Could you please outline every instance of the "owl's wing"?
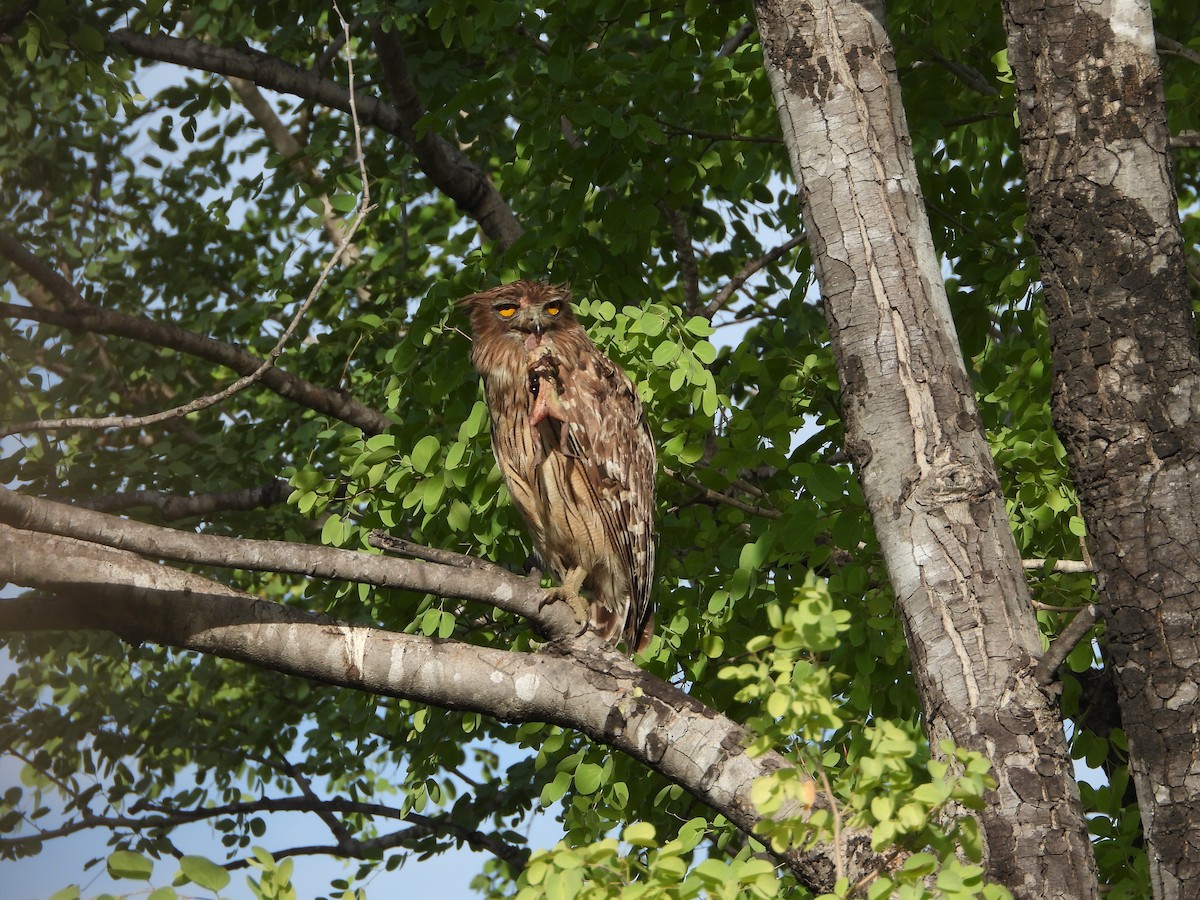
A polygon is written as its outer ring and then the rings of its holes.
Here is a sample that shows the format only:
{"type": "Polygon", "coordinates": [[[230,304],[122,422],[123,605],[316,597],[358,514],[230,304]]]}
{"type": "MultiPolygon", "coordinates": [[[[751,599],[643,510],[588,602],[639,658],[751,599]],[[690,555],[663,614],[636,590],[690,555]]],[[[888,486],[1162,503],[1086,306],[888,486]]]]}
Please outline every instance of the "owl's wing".
{"type": "Polygon", "coordinates": [[[607,541],[628,577],[631,607],[624,623],[624,637],[631,651],[642,649],[649,636],[647,631],[652,611],[650,598],[655,554],[653,523],[656,465],[656,449],[634,384],[619,368],[592,346],[560,369],[562,422],[561,451],[575,458],[588,497],[601,523],[607,541]]]}

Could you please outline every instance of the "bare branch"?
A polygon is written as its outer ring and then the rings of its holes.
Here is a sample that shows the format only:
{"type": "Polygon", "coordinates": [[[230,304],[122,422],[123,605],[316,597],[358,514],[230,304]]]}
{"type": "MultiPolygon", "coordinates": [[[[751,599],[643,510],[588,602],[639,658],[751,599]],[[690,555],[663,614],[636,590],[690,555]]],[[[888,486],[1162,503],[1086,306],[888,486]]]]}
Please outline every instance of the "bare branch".
{"type": "Polygon", "coordinates": [[[70,281],[51,266],[33,254],[16,238],[4,231],[0,231],[0,253],[36,280],[41,287],[66,310],[72,312],[82,312],[92,308],[70,281]]]}
{"type": "Polygon", "coordinates": [[[1186,45],[1155,29],[1155,41],[1160,54],[1177,56],[1200,66],[1200,52],[1192,49],[1186,45]]]}
{"type": "Polygon", "coordinates": [[[668,133],[715,141],[728,141],[750,143],[773,144],[783,144],[783,139],[777,136],[761,136],[714,132],[676,124],[667,121],[657,117],[655,121],[664,126],[668,133]]]}
{"type": "Polygon", "coordinates": [[[315,62],[314,68],[318,74],[332,61],[346,44],[351,34],[358,31],[365,23],[368,18],[364,15],[358,15],[347,24],[342,18],[343,26],[342,32],[334,37],[315,62]]]}
{"type": "MultiPolygon", "coordinates": [[[[71,283],[32,254],[10,235],[0,232],[0,253],[41,282],[45,288],[63,304],[67,311],[0,303],[0,316],[46,322],[76,332],[105,334],[130,338],[181,352],[222,365],[244,375],[252,374],[263,365],[261,359],[242,349],[175,326],[96,307],[86,302],[71,283]]],[[[339,392],[313,384],[273,366],[262,374],[261,383],[279,396],[362,429],[367,434],[382,433],[392,424],[385,415],[339,392]]]]}
{"type": "Polygon", "coordinates": [[[700,492],[705,498],[740,510],[749,514],[777,520],[783,516],[777,509],[755,506],[730,495],[711,489],[694,478],[667,468],[663,468],[663,473],[700,492]]]}
{"type": "Polygon", "coordinates": [[[756,29],[756,24],[754,20],[748,18],[733,36],[724,43],[716,55],[718,59],[731,55],[756,29]]]}
{"type": "Polygon", "coordinates": [[[246,510],[275,505],[285,501],[292,490],[287,482],[280,479],[258,486],[239,490],[190,495],[183,495],[160,491],[131,491],[78,502],[77,506],[99,512],[112,513],[132,508],[147,507],[156,511],[166,521],[205,516],[215,512],[234,510],[246,510]]]}
{"type": "Polygon", "coordinates": [[[457,567],[477,569],[484,571],[492,571],[498,574],[512,574],[504,568],[484,559],[443,549],[424,546],[378,530],[373,530],[368,537],[368,544],[373,547],[392,552],[411,558],[457,567]]]}
{"type": "Polygon", "coordinates": [[[485,233],[503,248],[509,248],[524,232],[516,217],[483,173],[454,145],[438,134],[427,130],[418,137],[416,125],[426,112],[407,64],[407,57],[397,35],[376,26],[373,33],[378,57],[383,67],[384,77],[395,104],[395,109],[402,124],[397,132],[412,149],[420,167],[437,187],[477,221],[485,233]]]}
{"type": "MultiPolygon", "coordinates": [[[[509,722],[542,722],[574,729],[625,754],[681,786],[750,834],[760,817],[749,795],[754,781],[790,765],[773,751],[754,758],[743,751],[753,737],[740,725],[642,669],[592,635],[576,644],[569,657],[557,652],[521,653],[337,623],[309,612],[249,596],[193,574],[167,569],[128,554],[54,535],[45,537],[0,525],[0,579],[55,591],[55,597],[0,601],[0,630],[104,628],[133,641],[149,641],[217,656],[332,685],[488,715],[509,722]]],[[[819,893],[833,888],[833,848],[820,844],[805,851],[793,847],[777,855],[804,884],[819,893]]],[[[843,837],[853,879],[878,866],[879,856],[870,850],[870,831],[858,830],[843,837]]],[[[802,815],[799,805],[788,805],[781,816],[802,815]]],[[[458,569],[460,578],[475,574],[458,569]]]]}
{"type": "Polygon", "coordinates": [[[928,50],[931,59],[946,69],[962,83],[975,92],[988,97],[998,97],[1001,93],[990,81],[977,70],[945,56],[935,50],[928,50]]]}
{"type": "MultiPolygon", "coordinates": [[[[1050,571],[1064,573],[1076,574],[1093,572],[1093,567],[1088,561],[1072,560],[1055,560],[1050,571]]],[[[1023,568],[1030,571],[1039,571],[1045,569],[1048,561],[1044,559],[1034,559],[1022,559],[1023,568]]]]}
{"type": "Polygon", "coordinates": [[[160,559],[257,571],[267,571],[357,582],[485,603],[528,619],[546,638],[571,641],[580,629],[566,603],[545,603],[546,593],[536,580],[515,575],[500,568],[474,569],[385,557],[361,552],[278,541],[252,540],[190,533],[124,519],[35,498],[0,488],[0,520],[23,530],[63,536],[160,559]]]}
{"type": "Polygon", "coordinates": [[[750,261],[710,301],[701,314],[710,319],[726,305],[737,290],[741,288],[749,278],[803,243],[806,237],[802,234],[794,237],[760,257],[750,261]]]}

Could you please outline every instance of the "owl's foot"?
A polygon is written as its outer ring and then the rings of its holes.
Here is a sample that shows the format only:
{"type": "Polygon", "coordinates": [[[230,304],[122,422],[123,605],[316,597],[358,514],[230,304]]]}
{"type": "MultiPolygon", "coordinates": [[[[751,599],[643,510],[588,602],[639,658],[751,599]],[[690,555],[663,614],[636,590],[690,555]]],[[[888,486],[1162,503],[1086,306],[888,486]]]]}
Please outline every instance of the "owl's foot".
{"type": "Polygon", "coordinates": [[[586,626],[590,619],[590,608],[587,600],[581,596],[579,592],[587,573],[583,568],[575,567],[569,571],[559,587],[551,589],[547,596],[547,600],[552,601],[556,600],[566,602],[571,608],[578,622],[586,626]]]}

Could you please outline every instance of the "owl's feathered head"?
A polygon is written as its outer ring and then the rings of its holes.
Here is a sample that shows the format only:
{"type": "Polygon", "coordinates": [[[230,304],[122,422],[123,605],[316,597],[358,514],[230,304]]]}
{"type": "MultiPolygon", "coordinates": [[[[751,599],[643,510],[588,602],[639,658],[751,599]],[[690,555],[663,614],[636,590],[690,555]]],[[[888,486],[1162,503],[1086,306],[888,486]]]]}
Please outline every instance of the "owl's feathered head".
{"type": "Polygon", "coordinates": [[[570,304],[570,294],[566,285],[555,285],[529,280],[520,280],[465,297],[458,304],[470,314],[472,332],[477,337],[507,333],[521,339],[530,334],[541,335],[576,323],[570,304]]]}

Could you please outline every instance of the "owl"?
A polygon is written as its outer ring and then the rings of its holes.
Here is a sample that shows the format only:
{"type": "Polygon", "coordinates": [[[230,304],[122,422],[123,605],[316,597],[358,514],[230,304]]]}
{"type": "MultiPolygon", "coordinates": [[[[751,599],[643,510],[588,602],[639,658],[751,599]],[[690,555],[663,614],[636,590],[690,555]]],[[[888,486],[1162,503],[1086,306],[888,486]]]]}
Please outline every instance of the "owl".
{"type": "Polygon", "coordinates": [[[461,305],[469,312],[473,336],[472,363],[483,379],[490,416],[493,452],[515,505],[523,517],[539,558],[570,595],[585,597],[591,626],[611,643],[622,639],[631,654],[644,650],[653,634],[652,586],[655,551],[653,521],[656,463],[655,445],[635,387],[625,373],[599,350],[573,315],[566,287],[522,280],[463,298],[461,305]]]}

